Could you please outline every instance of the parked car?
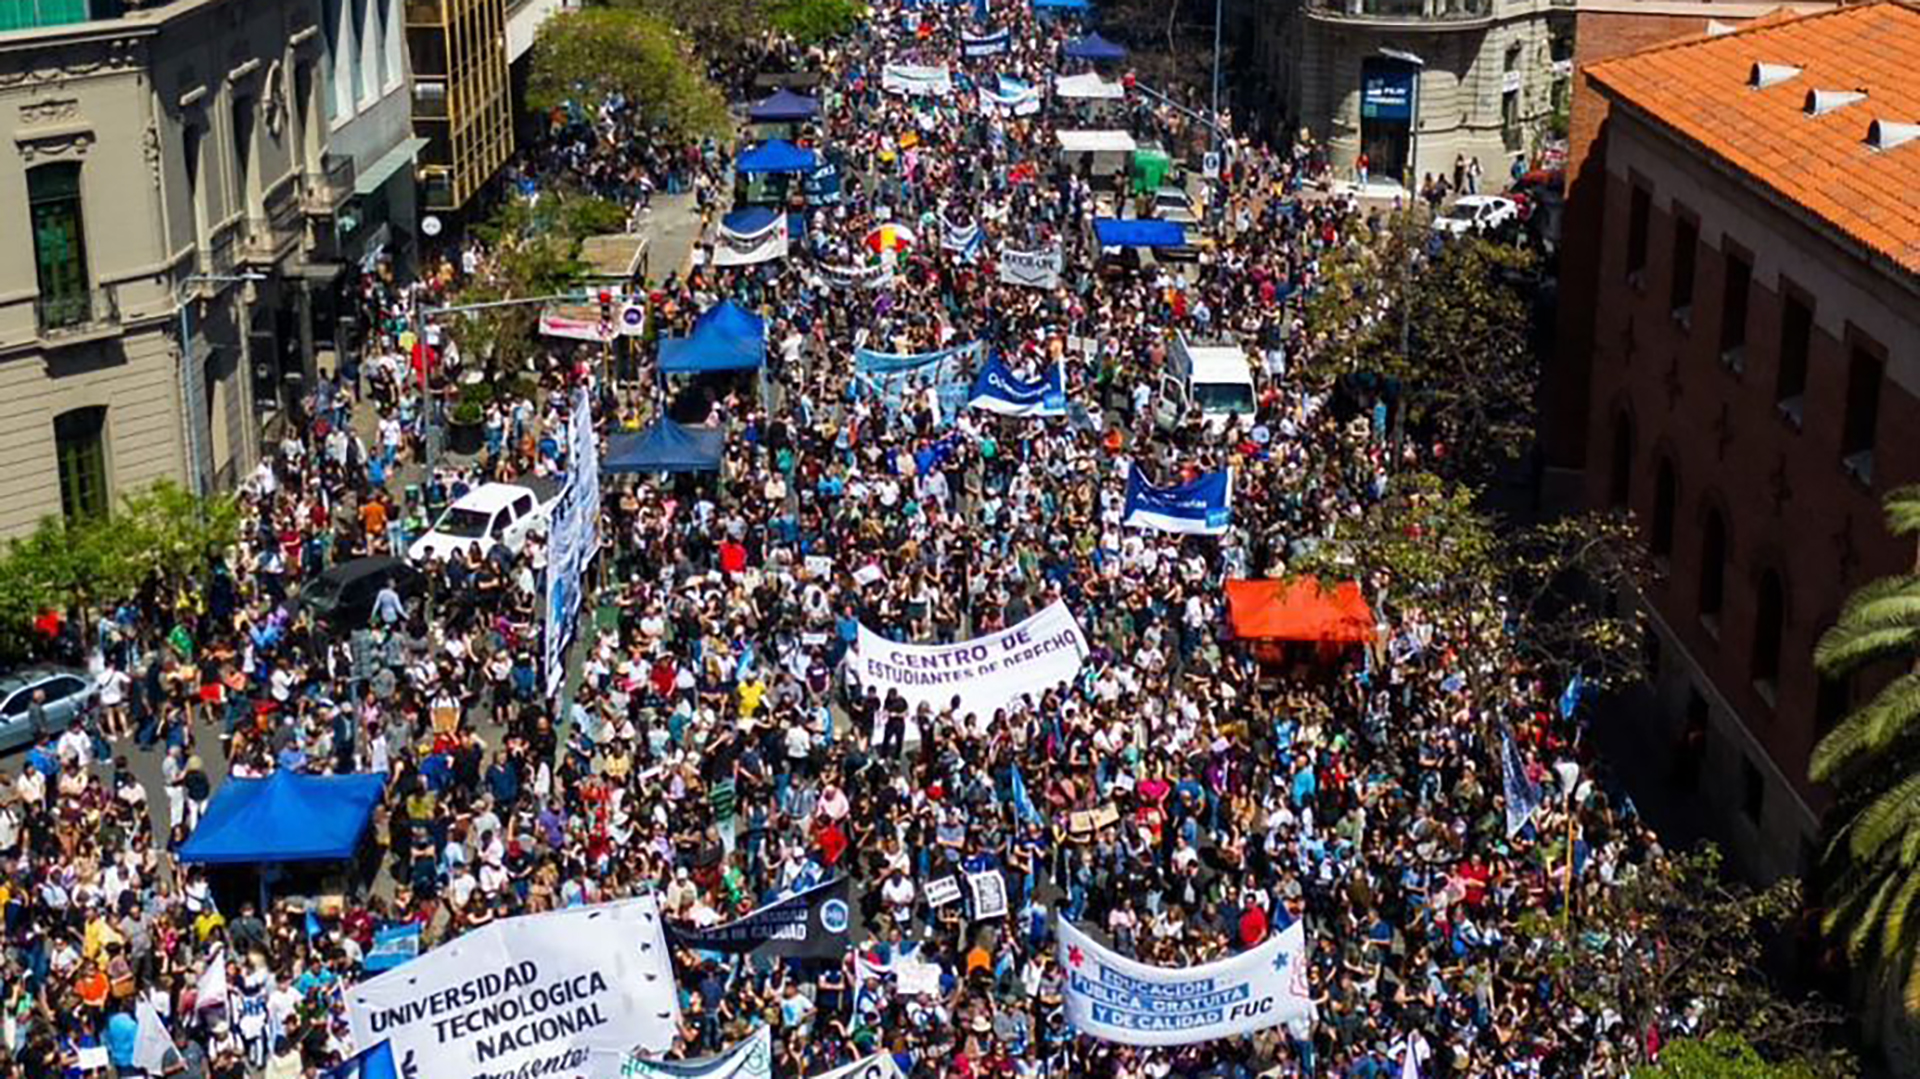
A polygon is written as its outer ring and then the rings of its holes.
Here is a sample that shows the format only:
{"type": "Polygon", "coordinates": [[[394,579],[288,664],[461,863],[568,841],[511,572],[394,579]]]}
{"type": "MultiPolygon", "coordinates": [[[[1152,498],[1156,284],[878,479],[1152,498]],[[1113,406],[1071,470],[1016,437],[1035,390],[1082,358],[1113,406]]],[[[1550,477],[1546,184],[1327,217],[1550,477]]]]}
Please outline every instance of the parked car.
{"type": "Polygon", "coordinates": [[[1431,226],[1434,231],[1454,235],[1489,232],[1518,219],[1518,204],[1513,200],[1504,196],[1484,195],[1465,195],[1456,200],[1453,205],[1434,218],[1431,226]]]}
{"type": "Polygon", "coordinates": [[[336,630],[350,630],[366,626],[370,620],[376,599],[387,584],[391,582],[404,601],[417,596],[424,587],[424,576],[401,559],[377,556],[356,559],[330,567],[302,587],[297,598],[300,606],[312,614],[316,620],[336,630]]]}
{"type": "Polygon", "coordinates": [[[489,554],[497,544],[518,555],[529,532],[546,530],[558,493],[558,485],[531,480],[526,483],[487,483],[476,488],[449,505],[429,531],[410,544],[406,557],[415,564],[464,555],[469,548],[477,548],[482,555],[489,554]]]}
{"type": "Polygon", "coordinates": [[[62,731],[77,719],[91,712],[97,701],[96,682],[82,670],[51,666],[38,666],[21,669],[0,677],[0,752],[32,744],[35,738],[28,712],[37,690],[45,693],[44,708],[50,733],[62,731]]]}

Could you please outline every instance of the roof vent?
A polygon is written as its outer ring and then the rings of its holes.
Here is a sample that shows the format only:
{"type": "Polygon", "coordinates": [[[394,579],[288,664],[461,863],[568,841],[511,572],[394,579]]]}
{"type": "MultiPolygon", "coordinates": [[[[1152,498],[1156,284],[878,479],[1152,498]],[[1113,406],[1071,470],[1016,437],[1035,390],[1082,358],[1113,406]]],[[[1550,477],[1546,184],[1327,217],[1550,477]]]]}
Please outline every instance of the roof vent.
{"type": "Polygon", "coordinates": [[[1752,66],[1747,83],[1751,88],[1764,89],[1788,81],[1800,75],[1803,69],[1797,66],[1756,62],[1752,66]]]}
{"type": "Polygon", "coordinates": [[[1920,138],[1920,123],[1901,123],[1876,119],[1870,123],[1866,142],[1872,149],[1883,151],[1895,148],[1903,144],[1920,138]]]}
{"type": "Polygon", "coordinates": [[[1709,19],[1706,28],[1706,34],[1710,37],[1717,37],[1732,33],[1738,29],[1737,25],[1722,22],[1717,20],[1709,19]]]}
{"type": "Polygon", "coordinates": [[[1846,106],[1866,99],[1868,95],[1864,89],[1849,91],[1813,89],[1806,94],[1803,111],[1810,116],[1820,116],[1846,106]]]}

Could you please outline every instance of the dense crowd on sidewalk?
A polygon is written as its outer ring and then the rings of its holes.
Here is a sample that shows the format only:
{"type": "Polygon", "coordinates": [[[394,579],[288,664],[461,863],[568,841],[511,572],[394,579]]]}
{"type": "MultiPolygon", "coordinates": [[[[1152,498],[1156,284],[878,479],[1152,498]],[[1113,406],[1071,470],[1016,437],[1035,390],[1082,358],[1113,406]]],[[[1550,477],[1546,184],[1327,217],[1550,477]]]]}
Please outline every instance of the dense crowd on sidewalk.
{"type": "MultiPolygon", "coordinates": [[[[1265,666],[1223,634],[1223,580],[1276,574],[1426,461],[1427,447],[1390,438],[1380,413],[1295,373],[1317,336],[1302,314],[1321,258],[1369,232],[1359,208],[1316,190],[1307,156],[1230,138],[1219,178],[1194,182],[1213,224],[1196,262],[1105,270],[1088,227],[1110,178],[1060,167],[1055,131],[1088,123],[1081,104],[1049,99],[1037,115],[1001,117],[966,95],[914,100],[881,90],[885,62],[945,63],[976,81],[1004,72],[1046,87],[1072,27],[1000,9],[1014,48],[983,60],[959,55],[969,9],[881,4],[851,37],[788,59],[819,72],[822,116],[801,135],[844,161],[848,182],[781,262],[672,275],[653,297],[670,333],[723,297],[768,317],[772,394],[719,384],[705,411],[729,433],[719,477],[608,486],[600,602],[616,614],[586,621],[580,686],[558,714],[539,690],[541,540],[430,566],[439,603],[382,595],[366,632],[330,633],[292,600],[327,565],[404,550],[424,511],[489,477],[563,473],[567,390],[596,371],[557,344],[528,399],[494,403],[484,455],[425,476],[422,383],[458,372],[459,350],[407,314],[487,266],[484,251],[462,249],[416,284],[373,273],[362,284],[367,344],[317,387],[308,416],[244,484],[245,525],[234,555],[183,594],[149,593],[105,610],[86,636],[103,706],[96,730],[51,737],[6,765],[0,828],[6,943],[0,1055],[20,1077],[132,1074],[135,1002],[150,999],[171,1026],[170,1075],[312,1074],[349,1052],[340,1003],[379,928],[415,920],[428,947],[501,917],[655,891],[672,919],[710,926],[829,873],[855,881],[864,951],[879,960],[908,948],[944,968],[939,995],[911,995],[859,964],[681,964],[687,1055],[710,1053],[769,1023],[782,1076],[806,1076],[885,1046],[912,1076],[1396,1075],[1411,1039],[1427,1076],[1620,1075],[1651,1033],[1557,994],[1529,925],[1616,889],[1660,850],[1650,831],[1599,781],[1560,791],[1550,762],[1582,755],[1578,723],[1525,668],[1505,665],[1499,629],[1443,610],[1378,603],[1379,641],[1318,662],[1265,666]],[[1147,963],[1180,967],[1244,949],[1305,918],[1320,1016],[1313,1027],[1158,1051],[1077,1039],[1066,1025],[1047,912],[1052,908],[1147,963]],[[216,742],[229,774],[374,771],[392,779],[345,904],[235,902],[174,856],[219,783],[204,765],[216,742]],[[955,641],[1008,626],[1063,599],[1093,644],[1081,678],[997,714],[921,708],[845,685],[837,670],[860,625],[901,641],[955,641]],[[1061,361],[1084,423],[890,408],[851,379],[854,347],[914,352],[984,339],[1026,375],[1061,361]],[[1261,375],[1255,408],[1224,433],[1155,427],[1148,392],[1171,330],[1241,342],[1261,375]],[[1119,508],[1130,463],[1166,479],[1234,469],[1234,528],[1218,539],[1122,528],[1119,508]],[[1005,871],[1016,916],[978,925],[928,903],[923,882],[953,863],[1005,871]],[[858,261],[869,227],[889,219],[922,229],[887,289],[838,291],[821,268],[858,261]],[[1496,722],[1509,725],[1546,803],[1517,836],[1506,829],[1496,722]],[[1002,284],[994,253],[1057,244],[1066,258],[1060,288],[1002,284]],[[989,238],[972,260],[939,249],[943,221],[976,220],[989,238]],[[128,757],[161,753],[166,805],[152,807],[128,757]]],[[[616,108],[592,120],[555,117],[553,137],[516,167],[528,191],[573,184],[636,204],[656,190],[726,195],[722,148],[651,145],[616,108]]],[[[1110,122],[1163,131],[1190,121],[1136,97],[1111,107],[1110,122]]],[[[640,391],[595,385],[608,420],[664,407],[640,391]]]]}

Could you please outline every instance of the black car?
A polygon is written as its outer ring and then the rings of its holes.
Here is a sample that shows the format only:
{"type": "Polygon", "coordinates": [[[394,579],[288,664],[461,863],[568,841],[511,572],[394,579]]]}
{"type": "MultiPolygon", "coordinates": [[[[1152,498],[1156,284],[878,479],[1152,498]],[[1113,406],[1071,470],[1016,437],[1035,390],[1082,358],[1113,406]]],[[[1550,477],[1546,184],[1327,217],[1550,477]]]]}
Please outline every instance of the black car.
{"type": "Polygon", "coordinates": [[[375,602],[382,589],[391,581],[402,600],[411,600],[424,589],[424,577],[402,559],[379,556],[356,559],[328,568],[300,590],[299,605],[317,620],[337,630],[350,630],[366,626],[371,618],[375,602]]]}

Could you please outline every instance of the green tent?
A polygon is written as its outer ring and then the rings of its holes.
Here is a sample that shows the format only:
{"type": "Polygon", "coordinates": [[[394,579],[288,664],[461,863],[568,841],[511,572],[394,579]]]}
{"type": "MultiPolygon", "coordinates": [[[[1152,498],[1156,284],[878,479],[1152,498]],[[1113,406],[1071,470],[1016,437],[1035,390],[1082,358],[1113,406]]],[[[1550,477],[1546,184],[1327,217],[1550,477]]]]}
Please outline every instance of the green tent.
{"type": "Polygon", "coordinates": [[[1166,176],[1172,167],[1172,159],[1163,151],[1154,147],[1140,147],[1134,152],[1132,160],[1133,191],[1137,194],[1148,194],[1158,190],[1164,184],[1166,176]]]}

